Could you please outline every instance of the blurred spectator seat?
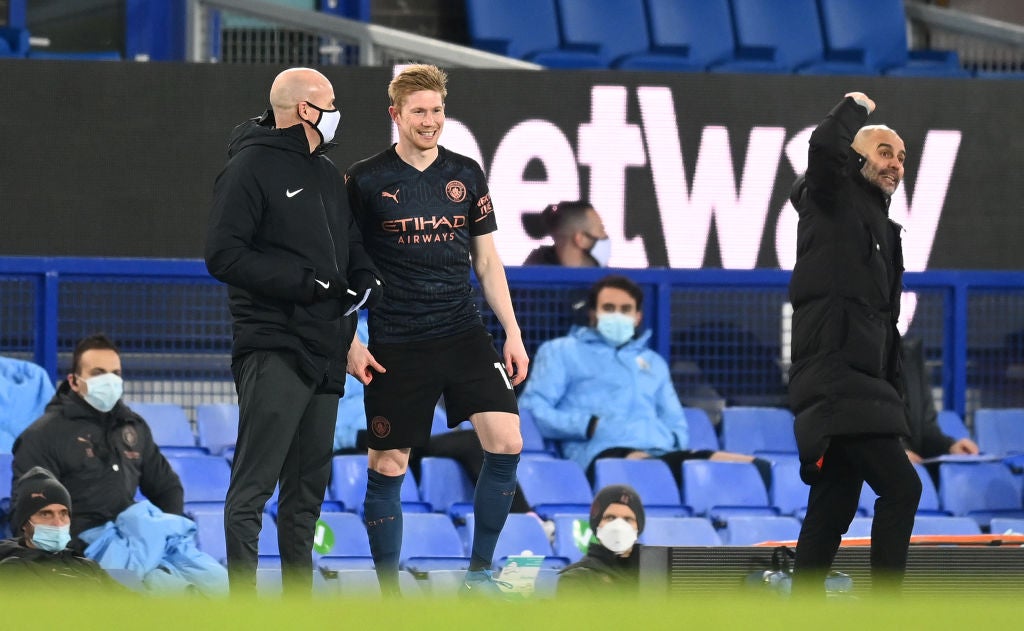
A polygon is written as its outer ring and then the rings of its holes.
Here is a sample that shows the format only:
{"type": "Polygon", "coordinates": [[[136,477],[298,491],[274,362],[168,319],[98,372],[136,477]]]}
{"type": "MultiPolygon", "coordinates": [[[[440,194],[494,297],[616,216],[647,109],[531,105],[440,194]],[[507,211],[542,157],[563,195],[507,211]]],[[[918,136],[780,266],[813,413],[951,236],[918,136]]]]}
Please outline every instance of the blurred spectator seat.
{"type": "Polygon", "coordinates": [[[824,61],[825,50],[816,0],[788,0],[783,7],[776,3],[759,0],[732,0],[736,39],[735,59],[712,66],[712,71],[758,73],[792,73],[811,63],[824,61]]]}
{"type": "Polygon", "coordinates": [[[800,521],[791,516],[765,516],[735,516],[730,518],[725,532],[726,544],[733,546],[747,546],[769,541],[795,541],[799,536],[801,525],[800,521]]]}
{"type": "MultiPolygon", "coordinates": [[[[510,513],[507,519],[505,525],[500,534],[495,548],[494,557],[495,561],[514,555],[520,555],[526,552],[536,555],[550,557],[554,556],[552,546],[540,521],[535,515],[520,513],[510,513]]],[[[473,532],[474,524],[474,516],[471,512],[466,518],[466,530],[469,535],[473,532]]],[[[561,565],[568,565],[567,561],[561,565]]]]}
{"type": "Polygon", "coordinates": [[[684,412],[687,422],[689,441],[688,449],[695,450],[704,450],[719,451],[721,448],[715,428],[705,410],[695,407],[684,407],[684,412]]]}
{"type": "Polygon", "coordinates": [[[238,434],[239,412],[238,405],[233,403],[224,403],[222,404],[201,404],[196,407],[196,422],[199,445],[214,455],[223,455],[226,449],[234,447],[238,434]]]}
{"type": "MultiPolygon", "coordinates": [[[[646,0],[650,32],[650,49],[656,53],[673,56],[673,67],[665,69],[700,71],[733,59],[735,48],[734,33],[728,0],[646,0]]],[[[647,58],[641,56],[635,60],[629,59],[618,67],[632,69],[647,69],[647,58]]]]}
{"type": "Polygon", "coordinates": [[[403,517],[403,534],[400,565],[414,572],[425,572],[434,569],[453,569],[468,568],[468,559],[461,539],[452,521],[445,515],[437,513],[405,513],[403,517]]]}
{"type": "Polygon", "coordinates": [[[982,535],[980,526],[975,520],[968,517],[938,516],[930,516],[916,515],[912,535],[982,535]]]}
{"type": "Polygon", "coordinates": [[[963,438],[971,438],[970,432],[957,412],[952,410],[942,410],[937,413],[937,422],[942,432],[955,440],[959,440],[963,438]]]}
{"type": "Polygon", "coordinates": [[[762,455],[769,453],[796,454],[797,448],[794,430],[794,416],[788,409],[764,407],[734,407],[725,407],[722,412],[722,442],[724,450],[737,453],[762,455]]]}
{"type": "Polygon", "coordinates": [[[0,27],[0,58],[7,57],[11,57],[22,58],[27,56],[29,49],[29,32],[25,29],[9,27],[0,27]]]}
{"type": "Polygon", "coordinates": [[[594,462],[594,489],[599,490],[611,484],[625,484],[633,487],[643,500],[644,508],[647,515],[685,517],[690,515],[690,511],[682,505],[678,488],[669,466],[661,460],[652,459],[601,458],[594,462]]]}
{"type": "Polygon", "coordinates": [[[1008,518],[996,517],[991,520],[990,525],[990,530],[991,534],[1003,534],[1008,533],[1024,535],[1024,517],[1020,518],[1008,518]]]}
{"type": "Polygon", "coordinates": [[[593,69],[607,67],[593,52],[561,47],[558,19],[555,7],[555,0],[518,0],[514,2],[503,2],[491,0],[466,0],[466,17],[470,38],[474,47],[498,54],[521,59],[551,68],[593,69]]]}
{"type": "Polygon", "coordinates": [[[555,526],[555,536],[552,545],[553,552],[557,555],[567,558],[571,562],[576,562],[583,556],[593,534],[589,526],[589,515],[585,512],[582,513],[563,513],[555,514],[551,518],[555,526]]]}
{"type": "MultiPolygon", "coordinates": [[[[924,465],[914,464],[915,471],[917,472],[922,484],[922,491],[917,511],[917,516],[949,516],[949,512],[942,509],[938,493],[933,480],[924,465]]],[[[859,503],[859,514],[867,516],[874,516],[874,504],[878,496],[866,481],[862,488],[859,503]]]]}
{"type": "Polygon", "coordinates": [[[1024,509],[1022,505],[1021,488],[1009,469],[1001,463],[987,462],[977,463],[942,463],[939,468],[939,494],[943,508],[956,516],[967,516],[973,518],[985,529],[993,517],[1006,517],[1015,518],[1024,517],[1024,509]]]}
{"type": "Polygon", "coordinates": [[[982,453],[998,455],[1024,453],[1024,409],[1019,408],[1001,409],[983,409],[975,410],[974,417],[974,426],[979,448],[982,453]]]}
{"type": "Polygon", "coordinates": [[[184,499],[187,507],[193,507],[200,503],[206,504],[211,503],[222,508],[230,481],[230,469],[225,460],[217,456],[199,455],[197,456],[171,456],[167,458],[169,463],[181,480],[184,491],[184,499]]]}
{"type": "Polygon", "coordinates": [[[643,545],[658,546],[717,546],[722,545],[721,538],[708,519],[701,517],[648,517],[645,522],[644,532],[640,534],[639,540],[643,545]]]}
{"type": "Polygon", "coordinates": [[[455,459],[436,457],[424,457],[420,464],[419,492],[422,501],[429,503],[435,512],[447,512],[455,517],[455,512],[464,517],[466,512],[472,511],[474,488],[462,466],[455,459]]]}
{"type": "Polygon", "coordinates": [[[354,557],[365,559],[371,557],[368,539],[364,522],[359,516],[351,512],[321,511],[314,538],[314,545],[323,545],[327,541],[325,527],[330,529],[332,545],[325,555],[333,556],[354,557]]]}
{"type": "Polygon", "coordinates": [[[809,486],[804,483],[799,475],[800,463],[798,459],[783,459],[774,462],[772,467],[771,488],[769,493],[771,505],[777,508],[780,514],[801,517],[805,514],[809,492],[809,486]]]}
{"type": "Polygon", "coordinates": [[[170,403],[150,403],[132,402],[127,404],[134,412],[142,417],[150,428],[155,442],[165,456],[183,455],[204,455],[207,451],[198,446],[190,424],[181,405],[170,403]]]}
{"type": "Polygon", "coordinates": [[[857,68],[864,74],[884,74],[898,76],[966,77],[971,74],[960,67],[957,52],[934,50],[908,51],[906,17],[902,0],[818,0],[827,49],[825,62],[808,66],[804,71],[816,74],[837,74],[844,64],[857,68]]]}
{"type": "MultiPolygon", "coordinates": [[[[346,510],[362,514],[367,482],[368,457],[362,454],[334,456],[332,460],[332,473],[329,489],[330,495],[333,499],[341,502],[346,510]]],[[[406,472],[401,491],[402,512],[427,512],[431,510],[430,505],[421,500],[415,479],[411,472],[406,472]]]]}
{"type": "Polygon", "coordinates": [[[530,506],[545,519],[557,513],[588,513],[593,499],[591,488],[583,471],[575,462],[569,460],[531,458],[520,461],[517,472],[519,485],[530,506]]]}
{"type": "Polygon", "coordinates": [[[705,460],[687,460],[682,463],[683,499],[696,516],[707,516],[717,527],[725,524],[732,515],[778,515],[778,510],[769,503],[767,491],[755,466],[751,463],[742,463],[705,460]]]}

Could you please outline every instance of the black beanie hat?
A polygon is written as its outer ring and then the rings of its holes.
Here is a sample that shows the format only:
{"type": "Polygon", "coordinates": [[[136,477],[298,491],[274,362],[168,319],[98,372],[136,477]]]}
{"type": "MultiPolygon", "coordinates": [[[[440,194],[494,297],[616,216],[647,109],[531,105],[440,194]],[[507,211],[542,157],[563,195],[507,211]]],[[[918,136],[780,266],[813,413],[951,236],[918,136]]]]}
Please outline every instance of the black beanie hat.
{"type": "Polygon", "coordinates": [[[635,514],[639,533],[643,533],[645,522],[645,517],[643,505],[640,497],[635,489],[627,485],[610,485],[603,488],[596,494],[590,509],[590,527],[595,534],[602,518],[609,505],[616,503],[628,506],[635,514]]]}
{"type": "Polygon", "coordinates": [[[71,512],[71,499],[67,490],[46,468],[36,466],[32,468],[17,480],[13,488],[12,506],[10,523],[12,534],[19,536],[25,524],[31,516],[43,508],[51,504],[58,504],[66,507],[71,512]]]}

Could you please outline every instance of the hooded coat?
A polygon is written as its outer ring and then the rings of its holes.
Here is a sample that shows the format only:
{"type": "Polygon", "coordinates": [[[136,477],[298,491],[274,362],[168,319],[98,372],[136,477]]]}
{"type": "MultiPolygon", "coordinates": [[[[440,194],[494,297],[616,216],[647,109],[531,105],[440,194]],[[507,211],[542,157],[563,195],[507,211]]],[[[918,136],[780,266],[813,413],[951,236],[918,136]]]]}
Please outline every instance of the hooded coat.
{"type": "Polygon", "coordinates": [[[342,317],[348,303],[343,299],[314,302],[316,280],[347,288],[349,278],[361,271],[381,277],[362,244],[361,234],[350,211],[342,177],[332,162],[319,152],[311,153],[302,124],[282,129],[276,127],[273,114],[269,111],[236,127],[229,142],[229,160],[215,182],[205,254],[206,265],[211,275],[229,285],[229,301],[233,322],[233,363],[254,350],[284,351],[293,355],[300,371],[320,386],[320,391],[340,394],[344,392],[346,356],[356,325],[356,316],[342,317]]]}
{"type": "Polygon", "coordinates": [[[867,110],[847,96],[811,134],[807,173],[795,182],[790,199],[799,214],[796,261],[788,290],[793,309],[789,395],[804,480],[810,483],[832,436],[866,434],[908,435],[899,352],[900,338],[897,327],[904,269],[899,225],[888,218],[889,197],[860,173],[865,159],[850,148],[855,135],[866,122],[867,110]]]}

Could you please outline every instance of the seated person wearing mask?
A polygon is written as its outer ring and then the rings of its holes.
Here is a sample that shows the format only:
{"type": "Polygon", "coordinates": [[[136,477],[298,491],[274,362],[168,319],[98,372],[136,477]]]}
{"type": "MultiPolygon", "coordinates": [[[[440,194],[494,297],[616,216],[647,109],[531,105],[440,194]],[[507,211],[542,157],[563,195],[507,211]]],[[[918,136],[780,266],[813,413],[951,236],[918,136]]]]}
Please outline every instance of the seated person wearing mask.
{"type": "Polygon", "coordinates": [[[16,537],[0,541],[0,581],[4,582],[0,591],[8,592],[12,589],[65,588],[77,591],[92,588],[123,590],[122,586],[111,578],[97,563],[77,554],[67,546],[70,541],[71,499],[68,492],[48,470],[35,466],[16,481],[13,489],[11,527],[16,537]]]}
{"type": "Polygon", "coordinates": [[[666,361],[648,346],[651,331],[637,333],[642,317],[643,291],[630,278],[612,274],[599,280],[591,287],[587,302],[590,326],[573,328],[567,336],[550,340],[540,346],[519,404],[532,413],[539,431],[545,438],[559,442],[564,455],[578,463],[593,483],[593,464],[599,458],[658,458],[667,463],[681,485],[681,462],[691,459],[754,463],[766,486],[770,488],[771,462],[747,455],[713,450],[690,450],[686,417],[672,382],[666,361]]]}
{"type": "Polygon", "coordinates": [[[585,595],[610,591],[620,591],[626,593],[636,593],[638,588],[639,562],[637,538],[644,528],[645,516],[643,504],[636,490],[627,485],[609,485],[598,491],[591,506],[589,518],[590,529],[593,534],[586,555],[579,560],[560,571],[557,587],[558,595],[585,595]]]}
{"type": "MultiPolygon", "coordinates": [[[[592,205],[583,201],[574,201],[548,205],[541,213],[541,219],[546,229],[546,234],[553,238],[553,245],[540,246],[529,254],[522,265],[558,265],[568,267],[608,267],[610,255],[610,240],[600,217],[592,205]]],[[[542,234],[530,234],[539,238],[542,234]]]]}

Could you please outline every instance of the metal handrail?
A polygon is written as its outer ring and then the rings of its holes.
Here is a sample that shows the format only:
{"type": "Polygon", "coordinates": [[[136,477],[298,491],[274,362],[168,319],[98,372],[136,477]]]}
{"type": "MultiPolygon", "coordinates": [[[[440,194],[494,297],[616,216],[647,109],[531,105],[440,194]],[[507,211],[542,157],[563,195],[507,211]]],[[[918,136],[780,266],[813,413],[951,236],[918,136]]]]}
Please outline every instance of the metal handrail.
{"type": "Polygon", "coordinates": [[[360,65],[367,66],[383,65],[385,57],[381,52],[386,51],[407,55],[411,59],[434,61],[451,67],[496,68],[538,70],[543,67],[536,64],[430,38],[395,29],[343,18],[323,13],[280,6],[256,0],[186,0],[186,49],[189,61],[198,62],[211,61],[204,49],[204,33],[209,24],[210,10],[223,10],[276,23],[284,26],[341,40],[359,48],[360,65]]]}
{"type": "Polygon", "coordinates": [[[918,20],[929,26],[940,28],[947,31],[978,38],[986,41],[1024,48],[1024,26],[956,10],[926,4],[916,1],[906,0],[905,5],[906,16],[911,19],[918,20]]]}

